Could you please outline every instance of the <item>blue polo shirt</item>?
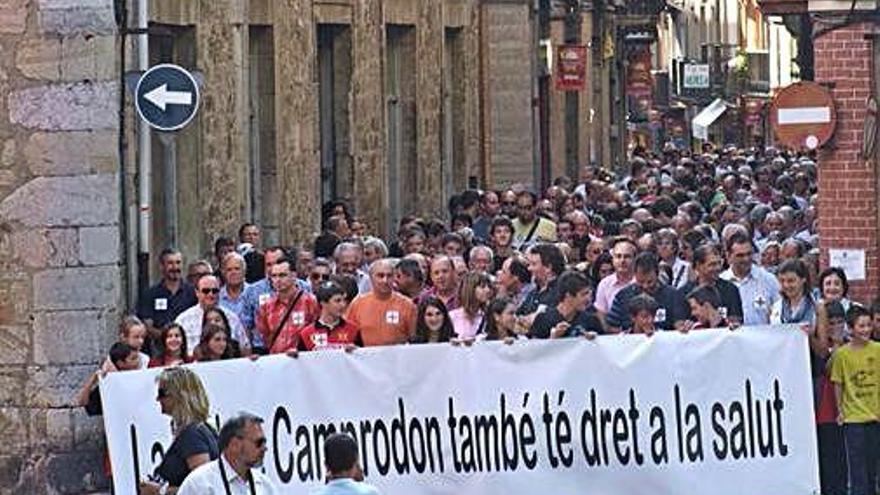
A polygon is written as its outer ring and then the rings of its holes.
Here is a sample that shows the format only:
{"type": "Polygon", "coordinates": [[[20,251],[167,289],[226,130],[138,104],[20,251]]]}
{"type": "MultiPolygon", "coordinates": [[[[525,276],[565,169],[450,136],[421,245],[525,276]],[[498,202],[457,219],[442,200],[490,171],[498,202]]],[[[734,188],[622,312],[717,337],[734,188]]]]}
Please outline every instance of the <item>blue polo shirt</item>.
{"type": "Polygon", "coordinates": [[[247,290],[247,289],[251,284],[244,282],[242,290],[237,299],[232,299],[229,294],[227,285],[223,285],[220,290],[218,304],[223,307],[232,311],[241,319],[244,308],[244,294],[247,290]]]}

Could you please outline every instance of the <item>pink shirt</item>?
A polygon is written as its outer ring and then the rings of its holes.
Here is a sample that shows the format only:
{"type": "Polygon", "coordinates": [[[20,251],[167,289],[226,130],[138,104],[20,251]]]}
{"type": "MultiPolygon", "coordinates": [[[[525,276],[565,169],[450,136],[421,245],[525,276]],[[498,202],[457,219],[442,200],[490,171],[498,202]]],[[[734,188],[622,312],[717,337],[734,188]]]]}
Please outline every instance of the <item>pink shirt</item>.
{"type": "Polygon", "coordinates": [[[608,314],[615,297],[620,290],[634,281],[634,276],[622,281],[618,280],[617,274],[613,273],[600,281],[596,290],[595,300],[594,305],[598,311],[608,314]]]}
{"type": "Polygon", "coordinates": [[[450,319],[452,323],[454,331],[459,338],[466,339],[474,338],[480,330],[483,318],[482,311],[472,320],[468,317],[463,308],[458,308],[449,312],[450,319]]]}

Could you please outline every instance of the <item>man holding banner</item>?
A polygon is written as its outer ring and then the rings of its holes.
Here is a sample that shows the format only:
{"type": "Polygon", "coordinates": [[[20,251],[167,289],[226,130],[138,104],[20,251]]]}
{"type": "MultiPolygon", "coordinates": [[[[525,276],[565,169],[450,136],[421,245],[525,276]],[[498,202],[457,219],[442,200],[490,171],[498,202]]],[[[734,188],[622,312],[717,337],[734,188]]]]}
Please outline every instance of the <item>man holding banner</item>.
{"type": "Polygon", "coordinates": [[[220,431],[219,440],[221,455],[218,459],[202,465],[188,476],[179,489],[176,495],[271,495],[278,493],[273,483],[266,475],[255,469],[261,466],[267,447],[267,439],[262,428],[263,419],[250,413],[241,413],[226,422],[220,431]]]}

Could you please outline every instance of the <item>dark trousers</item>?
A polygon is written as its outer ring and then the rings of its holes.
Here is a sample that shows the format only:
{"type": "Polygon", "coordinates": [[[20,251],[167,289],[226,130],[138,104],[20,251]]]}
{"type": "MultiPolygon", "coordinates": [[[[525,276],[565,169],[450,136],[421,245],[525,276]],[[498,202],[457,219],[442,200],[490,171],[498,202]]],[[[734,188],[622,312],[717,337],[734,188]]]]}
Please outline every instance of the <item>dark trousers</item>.
{"type": "Polygon", "coordinates": [[[850,423],[843,425],[848,465],[848,473],[850,489],[850,495],[875,495],[875,483],[877,472],[877,461],[880,454],[880,423],[876,422],[868,423],[850,423]]]}
{"type": "Polygon", "coordinates": [[[822,495],[847,495],[847,472],[846,453],[843,430],[841,426],[835,423],[817,424],[818,449],[821,490],[822,495]]]}

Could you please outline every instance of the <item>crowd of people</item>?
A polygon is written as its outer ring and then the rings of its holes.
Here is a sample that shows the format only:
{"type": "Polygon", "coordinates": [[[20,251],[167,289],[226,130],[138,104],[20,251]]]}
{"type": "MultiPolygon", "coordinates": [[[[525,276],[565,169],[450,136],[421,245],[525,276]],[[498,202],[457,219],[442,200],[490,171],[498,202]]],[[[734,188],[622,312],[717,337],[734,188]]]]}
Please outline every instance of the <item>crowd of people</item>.
{"type": "MultiPolygon", "coordinates": [[[[263,246],[259,225],[243,224],[236,237],[218,237],[211,259],[196,260],[185,266],[181,252],[167,248],[159,257],[161,280],[142,294],[134,315],[123,322],[119,346],[99,372],[261,355],[388,345],[438,343],[469,344],[485,340],[559,339],[623,333],[647,335],[666,330],[688,332],[711,328],[795,323],[809,334],[823,494],[874,495],[880,441],[880,305],[850,300],[846,273],[836,266],[820,270],[817,225],[817,165],[812,157],[773,149],[707,149],[700,154],[668,147],[661,154],[633,157],[626,177],[615,177],[604,169],[588,168],[577,184],[564,176],[539,193],[518,184],[502,190],[466,190],[448,200],[448,221],[411,215],[401,218],[393,239],[380,239],[340,201],[326,203],[322,213],[322,232],[313,242],[295,247],[263,246]]],[[[80,396],[86,404],[92,380],[80,396]]]]}

